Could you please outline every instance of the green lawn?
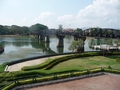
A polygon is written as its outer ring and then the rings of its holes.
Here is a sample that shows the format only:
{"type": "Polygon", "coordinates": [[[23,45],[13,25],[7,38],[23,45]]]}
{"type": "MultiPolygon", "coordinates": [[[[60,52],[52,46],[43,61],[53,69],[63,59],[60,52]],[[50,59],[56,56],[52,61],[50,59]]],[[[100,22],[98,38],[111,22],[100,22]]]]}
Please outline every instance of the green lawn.
{"type": "Polygon", "coordinates": [[[115,69],[120,69],[120,63],[116,62],[116,58],[120,58],[120,55],[114,55],[112,56],[99,56],[85,57],[79,58],[71,59],[67,61],[62,62],[53,67],[52,70],[62,69],[65,68],[78,68],[82,70],[84,69],[88,69],[100,67],[106,67],[110,66],[115,69]]]}

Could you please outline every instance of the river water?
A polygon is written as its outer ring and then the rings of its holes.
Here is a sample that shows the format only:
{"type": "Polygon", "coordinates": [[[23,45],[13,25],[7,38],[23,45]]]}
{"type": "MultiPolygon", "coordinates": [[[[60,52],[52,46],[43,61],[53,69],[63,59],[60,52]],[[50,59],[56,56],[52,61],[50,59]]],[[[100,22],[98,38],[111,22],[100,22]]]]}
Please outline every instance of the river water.
{"type": "MultiPolygon", "coordinates": [[[[30,57],[45,55],[49,54],[62,53],[69,52],[73,52],[70,50],[68,50],[68,48],[70,45],[70,44],[73,40],[74,39],[65,38],[64,41],[64,48],[58,48],[56,47],[57,41],[59,39],[55,38],[51,38],[50,41],[50,43],[46,43],[43,41],[38,40],[34,38],[6,38],[6,37],[4,38],[0,37],[0,41],[3,41],[4,46],[5,50],[4,52],[0,54],[0,64],[3,64],[1,63],[10,61],[14,60],[17,60],[30,57]]],[[[93,45],[97,43],[97,44],[102,43],[104,44],[106,42],[105,39],[86,39],[84,47],[85,52],[86,51],[97,51],[95,50],[88,47],[92,44],[93,45]]],[[[96,50],[98,51],[100,50],[96,50]]]]}

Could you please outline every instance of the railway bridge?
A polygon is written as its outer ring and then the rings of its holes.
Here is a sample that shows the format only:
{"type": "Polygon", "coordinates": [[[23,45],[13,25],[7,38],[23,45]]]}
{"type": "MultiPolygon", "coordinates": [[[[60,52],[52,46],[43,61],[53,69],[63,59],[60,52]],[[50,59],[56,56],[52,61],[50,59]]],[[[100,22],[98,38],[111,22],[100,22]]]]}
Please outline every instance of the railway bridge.
{"type": "Polygon", "coordinates": [[[54,36],[53,35],[57,37],[58,39],[57,43],[57,47],[64,47],[64,37],[67,36],[73,36],[75,41],[76,40],[82,39],[84,42],[86,39],[86,37],[102,38],[106,38],[109,39],[107,38],[116,39],[120,39],[120,30],[108,28],[90,28],[82,31],[63,31],[58,29],[54,29],[40,30],[33,33],[34,36],[35,34],[35,37],[41,40],[45,40],[46,42],[50,42],[50,36],[54,36]]]}

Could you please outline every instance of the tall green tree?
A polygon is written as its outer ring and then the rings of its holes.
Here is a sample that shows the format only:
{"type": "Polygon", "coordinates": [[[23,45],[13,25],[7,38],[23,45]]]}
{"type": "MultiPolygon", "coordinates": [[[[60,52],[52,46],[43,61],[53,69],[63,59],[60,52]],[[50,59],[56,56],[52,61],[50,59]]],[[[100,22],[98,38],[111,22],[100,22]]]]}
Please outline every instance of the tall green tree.
{"type": "Polygon", "coordinates": [[[82,32],[82,29],[81,28],[77,28],[76,30],[75,28],[75,32],[82,32]]]}
{"type": "Polygon", "coordinates": [[[0,35],[5,35],[5,30],[3,25],[0,25],[0,35]]]}
{"type": "Polygon", "coordinates": [[[36,24],[31,26],[30,28],[30,32],[33,33],[38,33],[47,29],[48,29],[48,27],[44,25],[38,23],[36,24]]]}
{"type": "Polygon", "coordinates": [[[21,27],[21,34],[24,35],[29,35],[30,33],[29,28],[25,26],[21,27]]]}
{"type": "Polygon", "coordinates": [[[115,50],[118,50],[118,48],[120,45],[120,39],[115,40],[114,42],[116,45],[117,49],[115,50]]]}
{"type": "Polygon", "coordinates": [[[12,25],[10,29],[11,33],[14,34],[21,34],[21,27],[16,25],[12,25]]]}
{"type": "Polygon", "coordinates": [[[106,41],[106,45],[109,45],[109,51],[110,49],[110,45],[113,45],[112,39],[107,39],[106,41]]]}
{"type": "Polygon", "coordinates": [[[81,39],[78,41],[73,41],[69,47],[68,49],[74,51],[80,51],[81,47],[82,49],[84,45],[84,41],[81,39]]]}

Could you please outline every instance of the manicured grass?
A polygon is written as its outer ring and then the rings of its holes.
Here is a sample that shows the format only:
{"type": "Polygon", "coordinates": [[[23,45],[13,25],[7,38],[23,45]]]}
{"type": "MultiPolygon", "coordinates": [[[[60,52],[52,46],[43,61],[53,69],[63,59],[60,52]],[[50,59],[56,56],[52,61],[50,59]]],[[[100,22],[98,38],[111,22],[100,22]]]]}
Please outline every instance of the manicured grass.
{"type": "Polygon", "coordinates": [[[116,58],[120,58],[120,55],[115,55],[111,56],[99,56],[85,57],[79,58],[71,59],[67,61],[62,62],[53,67],[51,70],[63,69],[64,68],[73,68],[71,67],[75,68],[78,68],[82,70],[87,69],[95,68],[100,67],[106,67],[110,66],[115,69],[120,69],[120,63],[116,62],[116,58]]]}

